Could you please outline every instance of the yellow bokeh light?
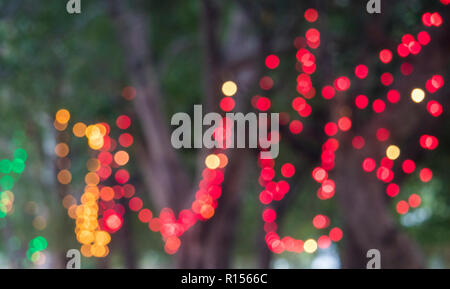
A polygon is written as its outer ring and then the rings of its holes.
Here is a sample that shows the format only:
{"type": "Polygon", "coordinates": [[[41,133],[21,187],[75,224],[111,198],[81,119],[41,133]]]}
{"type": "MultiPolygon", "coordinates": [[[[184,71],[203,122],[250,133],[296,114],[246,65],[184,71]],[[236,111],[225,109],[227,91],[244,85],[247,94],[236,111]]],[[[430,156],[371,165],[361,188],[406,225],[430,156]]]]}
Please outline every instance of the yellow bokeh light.
{"type": "Polygon", "coordinates": [[[115,163],[119,165],[119,166],[123,166],[128,163],[129,159],[129,154],[125,151],[122,150],[115,153],[114,158],[115,163]]]}
{"type": "Polygon", "coordinates": [[[107,128],[102,124],[96,124],[96,127],[99,129],[100,133],[100,134],[102,137],[105,136],[107,132],[107,128]]]}
{"type": "Polygon", "coordinates": [[[78,241],[83,244],[89,244],[93,242],[95,237],[94,238],[94,234],[90,231],[86,230],[83,230],[79,232],[77,236],[78,241]]]}
{"type": "Polygon", "coordinates": [[[92,256],[91,249],[91,245],[87,244],[85,244],[81,246],[81,254],[85,257],[90,257],[92,256]]]}
{"type": "Polygon", "coordinates": [[[307,253],[314,253],[317,249],[317,242],[313,239],[309,239],[304,242],[304,251],[307,253]]]}
{"type": "Polygon", "coordinates": [[[56,130],[60,131],[64,131],[67,127],[68,124],[67,123],[63,124],[62,124],[55,120],[54,122],[54,126],[56,130]]]}
{"type": "Polygon", "coordinates": [[[205,160],[205,165],[210,169],[215,169],[219,167],[220,163],[220,159],[217,155],[213,154],[211,154],[207,156],[205,160]]]}
{"type": "Polygon", "coordinates": [[[423,101],[425,97],[425,93],[422,89],[418,88],[417,88],[413,90],[412,90],[411,94],[411,98],[415,103],[419,103],[423,101]]]}
{"type": "Polygon", "coordinates": [[[98,257],[103,257],[107,255],[108,253],[107,247],[105,246],[95,244],[91,246],[91,252],[93,256],[98,257]]]}
{"type": "Polygon", "coordinates": [[[103,147],[104,143],[104,141],[103,137],[98,137],[94,138],[89,138],[88,144],[91,149],[95,150],[99,150],[103,147]]]}
{"type": "Polygon", "coordinates": [[[224,95],[229,96],[233,96],[237,91],[237,85],[232,81],[226,81],[222,86],[222,91],[224,95]]]}
{"type": "Polygon", "coordinates": [[[89,172],[91,173],[86,174],[85,179],[85,183],[88,185],[96,185],[98,184],[100,180],[98,174],[94,172],[89,172]]]}
{"type": "Polygon", "coordinates": [[[76,212],[77,206],[78,205],[75,204],[71,205],[68,209],[68,216],[73,219],[76,219],[77,215],[76,217],[76,212]]]}
{"type": "Polygon", "coordinates": [[[62,184],[68,184],[70,183],[72,179],[72,176],[69,170],[64,169],[59,172],[57,176],[58,181],[62,184]]]}
{"type": "Polygon", "coordinates": [[[60,109],[56,114],[56,121],[61,124],[67,124],[70,119],[70,112],[68,110],[64,109],[60,109]]]}
{"type": "Polygon", "coordinates": [[[75,136],[80,138],[85,136],[87,127],[84,123],[78,122],[73,127],[73,133],[75,136]]]}
{"type": "Polygon", "coordinates": [[[105,231],[96,231],[95,234],[95,242],[97,245],[104,246],[108,244],[111,240],[111,237],[109,233],[105,231]]]}
{"type": "Polygon", "coordinates": [[[386,150],[386,155],[390,160],[394,160],[398,158],[400,155],[400,151],[399,147],[398,147],[394,145],[390,145],[386,150]]]}
{"type": "Polygon", "coordinates": [[[65,143],[58,143],[55,147],[55,153],[58,157],[62,158],[67,156],[69,153],[69,148],[67,144],[65,143]]]}
{"type": "Polygon", "coordinates": [[[70,194],[69,194],[65,196],[62,201],[63,205],[66,209],[69,209],[72,205],[76,204],[76,200],[75,197],[70,194]]]}

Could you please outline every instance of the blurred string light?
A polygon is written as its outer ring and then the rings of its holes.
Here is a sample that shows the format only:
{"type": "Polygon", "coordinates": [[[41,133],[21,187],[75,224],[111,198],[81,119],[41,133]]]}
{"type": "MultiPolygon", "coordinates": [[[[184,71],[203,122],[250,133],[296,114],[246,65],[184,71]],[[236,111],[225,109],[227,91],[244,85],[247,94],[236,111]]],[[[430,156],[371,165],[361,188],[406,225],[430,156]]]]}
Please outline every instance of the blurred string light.
{"type": "MultiPolygon", "coordinates": [[[[285,251],[314,253],[318,248],[328,248],[332,242],[338,242],[342,237],[342,230],[337,227],[332,228],[327,235],[320,236],[317,240],[310,238],[304,242],[289,236],[282,238],[277,235],[276,213],[269,205],[274,201],[280,201],[289,190],[289,183],[283,180],[276,182],[275,177],[275,160],[259,160],[261,173],[259,181],[263,189],[259,197],[260,202],[266,206],[262,216],[265,223],[264,228],[266,232],[266,242],[270,250],[276,253],[281,253],[285,251]]],[[[301,118],[307,118],[311,113],[311,107],[307,102],[317,94],[310,77],[316,71],[316,57],[310,50],[320,47],[320,32],[314,28],[310,28],[306,32],[304,37],[300,36],[295,39],[294,44],[297,49],[297,69],[300,73],[297,78],[297,91],[301,96],[293,98],[292,106],[301,118]]],[[[343,115],[335,122],[328,122],[324,127],[324,133],[329,137],[322,146],[321,165],[312,171],[313,178],[320,186],[317,195],[319,199],[324,200],[334,197],[335,192],[335,182],[329,177],[329,173],[335,166],[335,153],[339,147],[338,137],[340,132],[344,133],[350,130],[352,126],[352,121],[349,115],[343,115]]],[[[362,169],[367,172],[375,172],[378,179],[383,182],[388,184],[386,192],[391,198],[399,194],[399,186],[392,182],[394,178],[393,167],[394,163],[400,156],[401,149],[395,145],[389,145],[386,150],[386,156],[381,161],[379,167],[373,158],[364,159],[362,169]]],[[[402,42],[397,48],[398,55],[402,58],[410,54],[415,55],[420,54],[422,46],[430,44],[431,38],[427,31],[420,31],[416,38],[406,33],[402,38],[402,42]]],[[[322,97],[326,100],[334,98],[338,92],[344,92],[350,89],[353,80],[346,76],[338,76],[332,85],[325,85],[321,90],[322,97]]],[[[399,202],[396,211],[404,215],[410,208],[414,208],[420,205],[420,197],[413,193],[407,201],[399,202]]],[[[288,114],[280,120],[283,124],[288,124],[290,133],[295,135],[301,133],[304,123],[295,119],[291,120],[288,114]]],[[[433,93],[443,86],[444,82],[442,76],[436,75],[427,81],[426,87],[428,91],[433,93]]],[[[426,13],[423,18],[425,26],[441,26],[442,20],[438,13],[426,13]]],[[[423,135],[420,140],[420,145],[425,149],[436,149],[438,142],[436,137],[427,135],[423,135]]],[[[313,226],[319,229],[327,228],[330,224],[329,218],[321,213],[313,218],[313,226]]],[[[384,113],[387,108],[387,103],[383,98],[373,99],[372,106],[373,111],[378,114],[384,113]]],[[[431,100],[427,105],[427,110],[432,116],[437,117],[442,114],[442,107],[437,101],[431,100]]],[[[382,49],[378,56],[381,63],[386,64],[394,62],[394,53],[388,49],[382,49]]],[[[370,70],[365,64],[358,64],[355,68],[354,73],[357,78],[361,80],[367,78],[370,70]]],[[[355,104],[358,109],[365,109],[369,104],[369,99],[366,95],[360,94],[355,99],[355,104]]],[[[391,86],[394,82],[393,73],[385,72],[380,75],[380,82],[385,86],[391,86]]],[[[394,89],[390,89],[387,94],[387,102],[394,104],[400,102],[400,93],[394,89]]],[[[390,136],[389,130],[382,128],[377,128],[376,138],[381,142],[387,141],[390,136]]],[[[304,16],[307,21],[313,23],[318,19],[318,12],[311,8],[306,10],[304,16]]],[[[425,92],[419,88],[412,92],[411,97],[413,101],[419,103],[425,99],[425,92]]],[[[352,144],[355,149],[362,149],[367,141],[361,136],[354,136],[352,144]]],[[[274,86],[273,79],[265,77],[260,80],[260,89],[267,90],[274,86]]],[[[411,64],[406,62],[401,64],[401,72],[406,76],[412,75],[414,68],[411,64]]],[[[408,160],[403,162],[403,169],[406,174],[412,173],[415,168],[415,162],[408,160]]],[[[424,182],[430,181],[432,177],[432,171],[425,167],[420,174],[420,179],[424,182]]],[[[274,65],[275,55],[270,55],[266,60],[266,67],[274,70],[279,65],[278,58],[274,65]]],[[[251,104],[260,111],[265,111],[258,103],[262,96],[254,96],[251,104]]],[[[290,178],[293,174],[286,174],[284,169],[292,164],[284,164],[281,173],[283,177],[290,178]]]]}
{"type": "MultiPolygon", "coordinates": [[[[110,128],[108,124],[102,123],[87,125],[81,122],[76,122],[72,129],[72,133],[79,138],[86,137],[88,141],[88,145],[93,151],[98,153],[98,156],[91,158],[87,161],[86,166],[88,171],[84,177],[85,187],[78,206],[74,195],[68,194],[62,200],[63,205],[68,211],[68,215],[75,220],[76,225],[75,232],[78,241],[82,244],[81,249],[81,253],[86,257],[104,257],[108,255],[109,251],[108,244],[111,239],[110,233],[118,230],[122,224],[121,216],[114,210],[108,211],[102,207],[101,197],[106,197],[106,187],[101,186],[100,182],[106,180],[111,174],[110,161],[105,165],[104,155],[110,156],[108,150],[115,146],[111,145],[111,140],[109,136],[110,128]],[[103,220],[98,218],[103,212],[103,220]]],[[[55,147],[55,153],[57,157],[63,161],[59,163],[67,164],[70,151],[68,143],[60,142],[55,147]]],[[[69,110],[61,109],[56,113],[55,120],[55,128],[61,127],[64,123],[65,128],[59,131],[63,131],[67,128],[70,118],[69,110]]],[[[62,167],[56,176],[61,185],[69,185],[72,181],[72,175],[68,167],[62,167]]],[[[129,161],[124,159],[124,151],[116,158],[120,161],[120,165],[124,165],[129,161]]]]}
{"type": "MultiPolygon", "coordinates": [[[[165,208],[161,209],[159,216],[154,216],[151,210],[143,208],[142,199],[134,198],[130,200],[130,209],[137,212],[139,220],[144,223],[148,223],[148,227],[152,231],[160,233],[165,243],[164,249],[167,254],[173,254],[177,252],[181,245],[180,237],[198,221],[206,221],[212,218],[218,205],[218,200],[222,193],[222,189],[221,185],[224,179],[224,171],[228,163],[228,158],[226,154],[226,145],[224,149],[219,149],[207,155],[204,162],[206,166],[202,173],[202,177],[195,195],[195,199],[192,203],[191,208],[181,210],[177,217],[171,208],[165,208]]],[[[226,112],[233,110],[235,103],[233,97],[237,91],[237,85],[232,81],[226,81],[222,86],[222,93],[225,95],[220,104],[221,111],[226,112]]],[[[227,122],[225,117],[222,125],[217,128],[214,135],[216,142],[223,142],[225,145],[227,137],[229,137],[229,130],[225,125],[227,122]]]]}
{"type": "MultiPolygon", "coordinates": [[[[342,237],[342,231],[337,227],[330,229],[329,234],[323,234],[316,239],[310,238],[305,241],[288,236],[282,238],[276,233],[278,226],[276,222],[277,216],[276,211],[270,207],[270,203],[282,200],[289,191],[290,187],[287,179],[295,177],[295,166],[289,162],[281,165],[280,173],[286,180],[276,180],[275,159],[258,159],[258,164],[261,169],[259,182],[263,188],[259,196],[259,201],[267,207],[263,210],[262,218],[264,222],[264,228],[266,232],[265,241],[270,250],[275,253],[280,253],[287,251],[299,253],[304,252],[311,254],[319,248],[328,248],[332,242],[338,242],[342,237]]],[[[320,45],[320,31],[314,28],[306,30],[305,37],[296,37],[294,44],[298,50],[296,57],[298,61],[297,69],[300,73],[297,78],[297,91],[301,96],[295,97],[292,103],[292,108],[297,112],[299,117],[305,119],[310,115],[312,110],[308,100],[315,97],[316,89],[313,85],[310,75],[314,74],[316,67],[315,55],[308,49],[317,49],[320,45]]],[[[334,153],[340,145],[335,138],[329,138],[323,145],[322,158],[322,165],[312,170],[312,177],[320,186],[317,196],[322,200],[331,198],[335,191],[334,181],[329,178],[328,172],[334,168],[334,153]]],[[[322,96],[326,99],[331,99],[335,96],[337,91],[347,91],[351,85],[350,79],[345,76],[337,77],[333,86],[325,86],[322,90],[322,96]]],[[[324,132],[330,137],[335,135],[340,131],[345,132],[351,129],[352,123],[350,117],[343,116],[335,122],[330,122],[325,125],[324,132]]],[[[313,226],[318,229],[325,229],[330,226],[331,222],[327,215],[319,214],[312,219],[313,226]]],[[[286,119],[285,123],[289,126],[289,132],[295,135],[301,133],[303,129],[303,122],[297,119],[286,119]]],[[[304,16],[307,21],[313,23],[318,19],[317,9],[307,9],[304,16]]],[[[252,99],[252,106],[261,111],[265,111],[270,105],[270,99],[266,97],[268,105],[263,107],[258,101],[263,97],[257,96],[252,99]]],[[[358,67],[358,73],[362,79],[367,75],[366,67],[358,67]]],[[[269,64],[266,57],[266,66],[270,69],[277,68],[269,64]]]]}
{"type": "MultiPolygon", "coordinates": [[[[393,161],[398,159],[400,155],[400,148],[391,144],[386,151],[386,157],[381,160],[380,166],[376,169],[376,162],[370,158],[366,158],[363,162],[363,169],[367,172],[375,171],[378,179],[388,184],[386,188],[386,194],[391,197],[397,196],[400,191],[399,186],[393,182],[394,176],[392,169],[393,165],[393,161]]],[[[397,47],[397,53],[400,58],[419,54],[424,46],[430,44],[431,38],[427,31],[420,31],[416,37],[411,34],[402,35],[401,42],[397,47]]],[[[408,213],[410,209],[418,207],[421,203],[420,198],[417,194],[411,194],[408,201],[402,200],[396,203],[396,211],[402,215],[408,213]]],[[[423,24],[427,27],[433,26],[438,27],[442,25],[442,19],[439,13],[435,12],[428,12],[423,14],[422,19],[423,24]]],[[[444,86],[444,78],[440,75],[435,75],[426,81],[426,89],[431,95],[444,86]]],[[[438,145],[438,138],[428,135],[422,135],[419,140],[420,146],[426,150],[434,150],[438,145]]],[[[434,117],[439,117],[443,111],[442,105],[435,100],[429,100],[426,106],[427,111],[434,117]]],[[[426,96],[425,91],[420,88],[414,88],[410,94],[411,100],[415,103],[422,103],[426,96]]],[[[401,164],[403,174],[413,174],[416,170],[416,165],[414,161],[410,159],[405,159],[401,164]]],[[[391,50],[385,49],[380,52],[379,58],[382,63],[389,63],[394,59],[391,50]]],[[[400,101],[400,93],[394,89],[390,89],[387,94],[387,101],[394,104],[400,101]]],[[[422,182],[429,182],[432,178],[432,171],[427,168],[423,168],[420,172],[419,177],[422,182]]],[[[381,142],[386,141],[389,137],[389,131],[384,128],[377,129],[377,139],[381,142]]],[[[414,69],[411,63],[405,62],[401,64],[401,72],[406,76],[411,75],[414,69]]],[[[376,99],[373,104],[374,112],[381,113],[385,111],[385,105],[382,100],[376,99]]],[[[381,84],[388,85],[392,84],[393,80],[390,74],[386,73],[381,76],[381,84]]],[[[365,104],[361,97],[357,97],[354,102],[359,109],[364,108],[365,104]]],[[[449,3],[442,3],[446,5],[449,3]]]]}
{"type": "Polygon", "coordinates": [[[0,160],[0,218],[3,218],[12,213],[14,209],[13,205],[15,197],[12,191],[13,187],[24,171],[26,166],[25,163],[28,156],[26,150],[19,148],[14,151],[13,155],[13,159],[11,160],[5,158],[0,160]]]}
{"type": "MultiPolygon", "coordinates": [[[[90,148],[97,154],[85,163],[88,171],[85,177],[86,186],[81,199],[81,204],[77,206],[75,197],[69,194],[63,198],[63,206],[68,209],[68,215],[76,221],[75,233],[78,241],[82,244],[81,253],[86,257],[104,257],[108,255],[109,251],[108,245],[111,240],[111,235],[119,230],[123,224],[123,215],[126,209],[120,204],[116,204],[116,201],[124,197],[129,199],[128,205],[130,210],[137,212],[140,221],[147,224],[150,230],[160,233],[165,243],[164,249],[169,254],[175,254],[181,245],[179,237],[199,220],[205,221],[213,217],[217,206],[217,200],[221,194],[221,184],[224,178],[223,170],[228,162],[228,157],[222,152],[213,153],[207,156],[205,160],[206,167],[202,174],[202,178],[195,199],[190,209],[182,210],[176,218],[172,209],[168,208],[163,208],[158,216],[154,216],[151,210],[144,208],[142,199],[134,195],[135,191],[134,185],[128,184],[130,177],[128,170],[124,168],[131,158],[126,150],[133,144],[133,136],[125,131],[131,127],[131,119],[125,115],[121,115],[116,120],[116,126],[120,132],[117,140],[110,135],[111,127],[105,123],[89,125],[78,122],[73,126],[72,131],[76,137],[86,137],[90,148]],[[117,185],[111,185],[111,177],[117,185]],[[108,181],[108,185],[102,184],[108,181]]],[[[57,112],[55,120],[55,128],[62,127],[59,121],[63,121],[66,128],[70,118],[68,111],[64,109],[57,112]]],[[[68,143],[58,143],[55,148],[55,154],[60,158],[68,158],[70,151],[68,143]]],[[[63,185],[71,184],[72,178],[69,168],[62,168],[58,174],[58,180],[63,185]]],[[[229,95],[233,95],[237,92],[234,82],[229,82],[225,92],[229,95]]],[[[222,136],[225,140],[226,136],[222,136]]]]}
{"type": "Polygon", "coordinates": [[[39,236],[29,241],[28,248],[26,252],[26,259],[30,261],[36,265],[41,265],[45,264],[46,260],[46,254],[44,251],[47,247],[47,241],[44,237],[40,236],[39,236]]]}

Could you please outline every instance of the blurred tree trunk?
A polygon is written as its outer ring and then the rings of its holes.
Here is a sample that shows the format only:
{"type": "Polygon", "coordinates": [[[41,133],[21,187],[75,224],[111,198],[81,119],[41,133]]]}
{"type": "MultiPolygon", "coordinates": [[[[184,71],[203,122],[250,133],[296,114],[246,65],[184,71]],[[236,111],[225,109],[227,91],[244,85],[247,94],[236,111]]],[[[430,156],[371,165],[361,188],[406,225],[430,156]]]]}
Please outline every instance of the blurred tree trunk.
{"type": "Polygon", "coordinates": [[[134,102],[136,112],[143,130],[146,147],[146,154],[142,157],[146,159],[147,170],[144,177],[149,179],[151,196],[158,208],[170,207],[177,211],[180,205],[180,198],[191,187],[180,160],[171,144],[169,134],[169,123],[164,113],[163,97],[157,73],[154,68],[151,57],[152,51],[148,37],[148,20],[143,13],[129,8],[123,1],[113,0],[108,0],[112,16],[117,28],[118,35],[124,50],[127,71],[132,84],[137,92],[134,102]]]}
{"type": "MultiPolygon", "coordinates": [[[[151,62],[151,46],[147,36],[147,20],[143,14],[127,8],[123,2],[115,0],[108,0],[113,18],[117,27],[118,35],[124,48],[128,72],[133,85],[137,91],[135,102],[136,113],[143,127],[148,155],[144,157],[147,164],[146,177],[149,177],[148,189],[158,208],[171,207],[175,212],[190,206],[196,190],[189,185],[180,160],[169,142],[169,126],[164,122],[162,94],[156,73],[151,62]]],[[[231,62],[238,62],[258,53],[258,43],[249,34],[248,23],[244,14],[238,9],[234,12],[226,48],[222,50],[216,35],[220,30],[217,26],[220,11],[217,1],[203,0],[203,28],[205,53],[204,68],[206,111],[217,111],[221,97],[220,84],[227,79],[232,79],[239,85],[239,92],[236,96],[236,110],[245,112],[245,107],[249,102],[248,91],[257,81],[258,70],[255,66],[257,58],[247,62],[234,71],[227,71],[221,64],[225,62],[222,57],[231,62]]],[[[218,207],[214,217],[206,222],[199,222],[182,236],[182,245],[177,256],[177,266],[183,268],[227,268],[230,264],[232,247],[240,209],[240,197],[245,166],[246,150],[227,151],[229,159],[218,207]]],[[[203,160],[208,150],[204,150],[199,154],[198,169],[200,173],[203,169],[203,160]]]]}
{"type": "MultiPolygon", "coordinates": [[[[227,39],[227,44],[222,49],[216,36],[220,29],[217,25],[220,12],[217,0],[203,0],[202,25],[205,51],[204,68],[206,107],[207,111],[218,111],[218,106],[221,98],[220,87],[223,82],[230,79],[236,82],[239,88],[238,92],[235,96],[236,102],[236,111],[244,112],[248,110],[248,105],[250,97],[250,91],[257,81],[259,68],[256,59],[247,62],[238,68],[230,71],[223,64],[225,58],[227,63],[237,63],[259,53],[259,46],[257,40],[249,34],[249,20],[239,6],[234,9],[227,39]]],[[[230,161],[226,167],[225,178],[222,187],[222,194],[218,202],[218,206],[214,217],[206,222],[200,222],[190,231],[186,232],[177,259],[177,268],[228,268],[231,264],[232,251],[241,208],[241,195],[243,191],[243,183],[246,172],[246,163],[249,151],[241,149],[237,149],[225,151],[230,161]]],[[[199,168],[203,168],[203,159],[209,151],[205,149],[199,155],[199,168]]]]}
{"type": "Polygon", "coordinates": [[[230,267],[233,246],[235,239],[235,234],[241,209],[242,177],[245,173],[245,156],[248,152],[241,150],[235,150],[230,157],[222,189],[222,195],[215,213],[214,217],[206,222],[199,222],[189,231],[184,234],[180,251],[177,255],[177,268],[216,268],[221,269],[230,267]]]}
{"type": "Polygon", "coordinates": [[[337,153],[336,184],[338,190],[336,194],[343,218],[344,224],[344,252],[342,256],[342,268],[365,268],[368,261],[366,254],[369,249],[378,249],[381,254],[381,268],[423,268],[423,262],[418,249],[412,241],[404,234],[398,230],[392,217],[392,213],[388,211],[388,201],[384,192],[384,185],[373,174],[366,173],[361,169],[362,157],[353,150],[343,148],[337,153]]]}

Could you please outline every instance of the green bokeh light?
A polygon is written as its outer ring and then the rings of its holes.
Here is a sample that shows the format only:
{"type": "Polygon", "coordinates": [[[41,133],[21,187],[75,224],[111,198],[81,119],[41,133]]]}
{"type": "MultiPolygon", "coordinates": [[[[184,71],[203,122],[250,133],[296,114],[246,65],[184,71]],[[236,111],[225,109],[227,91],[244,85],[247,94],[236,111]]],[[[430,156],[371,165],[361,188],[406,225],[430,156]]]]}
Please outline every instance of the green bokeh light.
{"type": "Polygon", "coordinates": [[[20,174],[24,171],[25,167],[25,164],[23,160],[21,159],[15,158],[17,159],[14,159],[11,166],[14,173],[20,174]]]}
{"type": "Polygon", "coordinates": [[[46,249],[47,247],[47,241],[44,237],[40,236],[38,236],[30,241],[29,245],[30,249],[33,248],[37,251],[41,251],[46,249]]]}
{"type": "Polygon", "coordinates": [[[12,167],[11,162],[7,159],[3,159],[1,160],[0,161],[0,173],[7,174],[9,174],[11,171],[12,167]]]}
{"type": "Polygon", "coordinates": [[[24,162],[26,161],[28,156],[26,151],[24,149],[18,148],[20,149],[16,149],[14,153],[14,157],[15,159],[19,159],[23,161],[24,162]]]}

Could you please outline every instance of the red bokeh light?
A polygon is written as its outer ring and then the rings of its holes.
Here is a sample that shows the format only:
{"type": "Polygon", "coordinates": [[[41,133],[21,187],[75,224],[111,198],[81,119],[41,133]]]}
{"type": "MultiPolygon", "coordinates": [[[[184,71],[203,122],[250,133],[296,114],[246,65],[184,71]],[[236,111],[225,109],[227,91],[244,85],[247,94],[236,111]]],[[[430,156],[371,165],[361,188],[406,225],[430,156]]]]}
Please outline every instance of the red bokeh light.
{"type": "Polygon", "coordinates": [[[427,31],[422,31],[418,33],[417,39],[421,45],[427,45],[431,40],[430,36],[427,31]]]}
{"type": "Polygon", "coordinates": [[[256,102],[256,108],[261,111],[267,111],[271,106],[271,100],[266,97],[259,97],[257,101],[256,102]]]}
{"type": "Polygon", "coordinates": [[[122,115],[117,118],[116,123],[117,127],[124,130],[128,128],[131,124],[131,121],[129,117],[125,115],[122,115]]]}
{"type": "Polygon", "coordinates": [[[404,57],[403,58],[408,56],[410,52],[409,49],[409,48],[406,44],[402,43],[397,46],[397,52],[400,57],[404,57]]]}
{"type": "Polygon", "coordinates": [[[437,117],[441,115],[443,111],[442,105],[436,101],[432,100],[430,100],[427,104],[427,109],[428,111],[432,116],[437,117]]]}
{"type": "Polygon", "coordinates": [[[355,99],[355,106],[356,104],[357,108],[362,109],[366,108],[369,102],[367,96],[363,95],[358,95],[355,99]]]}
{"type": "Polygon", "coordinates": [[[276,212],[272,209],[268,208],[270,209],[265,209],[262,216],[264,221],[268,223],[271,223],[275,221],[276,219],[276,212]]]}
{"type": "Polygon", "coordinates": [[[382,181],[387,183],[392,181],[394,177],[394,175],[392,171],[387,167],[384,166],[380,166],[377,170],[376,175],[377,173],[377,178],[382,181]]]}
{"type": "Polygon", "coordinates": [[[233,98],[231,97],[225,97],[221,99],[220,103],[220,107],[223,111],[228,112],[232,111],[233,110],[235,106],[235,102],[233,98]]]}
{"type": "Polygon", "coordinates": [[[267,76],[264,76],[260,79],[259,84],[262,90],[269,90],[273,87],[274,83],[273,79],[271,77],[267,76]]]}
{"type": "Polygon", "coordinates": [[[410,75],[413,71],[414,69],[413,65],[408,62],[404,62],[403,64],[402,62],[401,68],[400,66],[401,72],[402,74],[406,76],[410,75]]]}
{"type": "Polygon", "coordinates": [[[399,193],[400,189],[398,185],[394,183],[390,183],[386,188],[386,194],[391,197],[395,197],[399,193]]]}
{"type": "Polygon", "coordinates": [[[266,167],[261,170],[261,176],[263,180],[268,181],[272,180],[275,176],[275,172],[272,168],[268,167],[266,167]]]}
{"type": "Polygon", "coordinates": [[[361,136],[355,136],[352,140],[352,146],[356,149],[362,149],[364,147],[365,143],[365,141],[363,137],[361,136]]]}
{"type": "Polygon", "coordinates": [[[338,127],[335,123],[331,122],[330,122],[325,125],[324,130],[325,134],[329,135],[327,136],[332,136],[336,134],[338,131],[338,127]]]}
{"type": "Polygon", "coordinates": [[[341,240],[343,236],[343,233],[341,229],[337,227],[334,228],[329,231],[329,235],[330,239],[334,242],[337,242],[341,240]]]}
{"type": "Polygon", "coordinates": [[[270,69],[274,69],[277,68],[280,62],[279,58],[275,55],[274,56],[273,54],[266,57],[265,62],[266,66],[270,69]]]}
{"type": "Polygon", "coordinates": [[[146,223],[150,222],[153,216],[152,212],[148,209],[143,209],[139,211],[138,217],[141,222],[146,223]]]}
{"type": "Polygon", "coordinates": [[[115,174],[115,178],[116,182],[120,184],[124,184],[124,183],[128,182],[130,176],[129,175],[128,171],[124,169],[119,169],[115,174]]]}
{"type": "Polygon", "coordinates": [[[326,170],[320,167],[318,167],[314,169],[312,173],[313,178],[316,182],[321,183],[328,178],[328,174],[326,170]]]}
{"type": "Polygon", "coordinates": [[[413,173],[415,170],[416,166],[413,160],[407,159],[402,164],[402,168],[404,172],[404,173],[409,174],[413,173]]]}
{"type": "Polygon", "coordinates": [[[349,89],[351,84],[351,83],[348,77],[343,76],[338,78],[337,78],[334,83],[334,87],[339,91],[344,91],[349,89]]]}
{"type": "Polygon", "coordinates": [[[130,147],[133,143],[133,139],[132,135],[131,135],[127,133],[124,133],[119,136],[119,144],[123,147],[130,147]]]}
{"type": "Polygon", "coordinates": [[[402,200],[397,203],[396,208],[397,212],[402,215],[407,213],[409,210],[409,206],[407,202],[402,200]]]}
{"type": "Polygon", "coordinates": [[[372,172],[376,167],[376,163],[374,159],[370,158],[366,158],[363,162],[363,164],[362,166],[364,171],[368,172],[372,172]]]}
{"type": "Polygon", "coordinates": [[[322,229],[327,227],[329,224],[329,218],[324,215],[320,214],[314,217],[312,223],[313,221],[313,226],[318,229],[322,229]]]}
{"type": "Polygon", "coordinates": [[[322,94],[323,98],[328,99],[330,99],[334,97],[335,95],[335,89],[331,86],[324,86],[322,90],[322,94]]]}
{"type": "Polygon", "coordinates": [[[427,168],[423,168],[420,172],[419,176],[421,181],[424,182],[428,182],[432,179],[433,175],[432,171],[431,170],[427,168]]]}
{"type": "Polygon", "coordinates": [[[352,126],[352,122],[351,122],[350,118],[346,117],[341,117],[338,121],[338,126],[341,131],[346,131],[350,130],[351,126],[352,126]]]}
{"type": "Polygon", "coordinates": [[[356,66],[355,70],[355,74],[358,78],[362,79],[366,78],[369,72],[368,67],[364,65],[360,64],[361,65],[356,66]]]}
{"type": "Polygon", "coordinates": [[[318,246],[318,247],[322,249],[326,249],[330,247],[331,243],[331,241],[329,237],[325,235],[324,235],[320,237],[319,238],[317,242],[318,246]]]}
{"type": "Polygon", "coordinates": [[[290,122],[289,126],[289,130],[294,134],[299,134],[303,129],[303,125],[301,121],[298,120],[294,120],[290,122]]]}
{"type": "Polygon", "coordinates": [[[394,80],[394,78],[392,74],[387,72],[385,73],[383,73],[380,78],[382,84],[386,86],[388,86],[392,84],[394,80]]]}
{"type": "Polygon", "coordinates": [[[387,49],[383,49],[385,50],[382,50],[379,54],[380,61],[384,63],[389,63],[392,59],[393,56],[391,51],[387,49]]]}
{"type": "Polygon", "coordinates": [[[432,150],[436,149],[439,143],[438,139],[436,137],[429,135],[425,135],[427,134],[420,136],[419,142],[422,148],[430,150],[432,150]]]}
{"type": "Polygon", "coordinates": [[[305,37],[309,42],[315,43],[319,41],[320,41],[320,33],[317,29],[313,28],[311,28],[306,32],[305,37]]]}
{"type": "Polygon", "coordinates": [[[316,9],[310,8],[306,10],[304,14],[305,20],[312,23],[313,22],[315,22],[318,18],[318,13],[316,9]]]}
{"type": "Polygon", "coordinates": [[[291,178],[295,173],[295,166],[290,163],[285,163],[281,168],[281,173],[284,177],[289,178],[291,178]]]}
{"type": "Polygon", "coordinates": [[[390,135],[390,133],[388,129],[384,128],[379,128],[378,130],[377,128],[376,136],[378,140],[378,141],[383,142],[389,139],[390,135]]]}
{"type": "Polygon", "coordinates": [[[105,229],[110,232],[114,232],[120,229],[123,223],[123,219],[122,216],[115,211],[111,209],[107,209],[103,214],[103,218],[105,229]]]}
{"type": "Polygon", "coordinates": [[[143,204],[142,200],[138,197],[133,197],[129,202],[129,208],[133,211],[138,211],[142,208],[143,204]]]}
{"type": "Polygon", "coordinates": [[[409,198],[408,199],[408,203],[411,208],[416,208],[420,206],[421,202],[421,197],[419,195],[415,194],[411,194],[409,198]]]}
{"type": "Polygon", "coordinates": [[[273,196],[271,192],[267,190],[265,190],[261,192],[259,196],[259,199],[262,204],[268,204],[273,200],[273,196]]]}
{"type": "Polygon", "coordinates": [[[387,94],[387,100],[392,103],[398,103],[396,102],[400,101],[400,93],[396,90],[389,90],[387,94]]]}
{"type": "Polygon", "coordinates": [[[376,99],[373,103],[372,105],[374,112],[378,113],[382,113],[385,109],[385,103],[384,101],[380,99],[376,99]]]}

